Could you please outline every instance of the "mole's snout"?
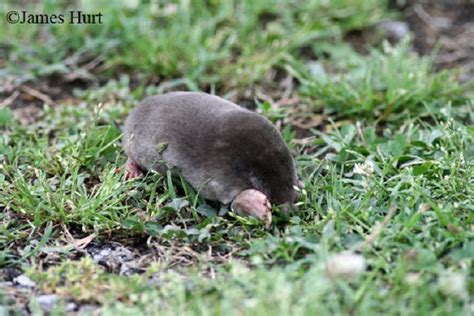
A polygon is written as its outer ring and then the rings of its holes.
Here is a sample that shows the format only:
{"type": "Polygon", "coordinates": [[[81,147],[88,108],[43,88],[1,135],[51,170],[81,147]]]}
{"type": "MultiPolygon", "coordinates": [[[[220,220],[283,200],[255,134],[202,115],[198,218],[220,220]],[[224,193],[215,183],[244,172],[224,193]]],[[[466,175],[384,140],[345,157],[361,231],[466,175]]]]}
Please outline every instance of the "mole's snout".
{"type": "Polygon", "coordinates": [[[240,215],[247,216],[253,216],[265,222],[266,229],[270,227],[272,220],[271,209],[271,205],[266,195],[259,191],[254,189],[247,189],[238,194],[234,199],[230,207],[240,215]]]}

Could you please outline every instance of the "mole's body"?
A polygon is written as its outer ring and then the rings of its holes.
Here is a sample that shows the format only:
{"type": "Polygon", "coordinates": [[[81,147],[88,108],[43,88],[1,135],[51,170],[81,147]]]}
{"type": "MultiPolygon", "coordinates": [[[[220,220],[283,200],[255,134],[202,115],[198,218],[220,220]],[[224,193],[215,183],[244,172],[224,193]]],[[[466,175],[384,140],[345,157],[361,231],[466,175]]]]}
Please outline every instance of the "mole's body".
{"type": "Polygon", "coordinates": [[[163,95],[148,97],[136,108],[131,112],[125,123],[124,138],[124,146],[129,159],[128,164],[130,172],[150,170],[154,170],[162,174],[169,170],[176,174],[180,174],[205,198],[219,201],[225,204],[232,202],[240,213],[249,214],[262,218],[270,211],[267,198],[274,204],[293,203],[297,195],[294,187],[298,180],[292,157],[287,147],[276,128],[265,118],[253,112],[249,111],[219,97],[202,93],[176,92],[163,95]],[[247,209],[261,207],[265,203],[265,208],[257,212],[247,209]]]}

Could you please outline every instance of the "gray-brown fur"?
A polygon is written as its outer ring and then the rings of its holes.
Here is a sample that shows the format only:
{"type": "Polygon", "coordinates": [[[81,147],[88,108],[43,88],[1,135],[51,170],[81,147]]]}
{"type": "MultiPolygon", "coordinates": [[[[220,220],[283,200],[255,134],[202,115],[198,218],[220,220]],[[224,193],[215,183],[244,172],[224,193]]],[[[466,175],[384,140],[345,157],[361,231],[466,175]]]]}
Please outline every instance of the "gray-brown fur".
{"type": "Polygon", "coordinates": [[[276,128],[266,119],[256,113],[249,111],[219,97],[203,93],[177,92],[163,95],[149,97],[143,100],[139,106],[132,111],[126,120],[124,134],[124,145],[127,155],[143,170],[153,170],[163,173],[168,169],[180,174],[205,198],[219,201],[226,204],[232,201],[237,194],[247,189],[255,189],[264,193],[274,205],[295,201],[296,193],[293,187],[298,181],[292,157],[287,147],[276,128]]]}

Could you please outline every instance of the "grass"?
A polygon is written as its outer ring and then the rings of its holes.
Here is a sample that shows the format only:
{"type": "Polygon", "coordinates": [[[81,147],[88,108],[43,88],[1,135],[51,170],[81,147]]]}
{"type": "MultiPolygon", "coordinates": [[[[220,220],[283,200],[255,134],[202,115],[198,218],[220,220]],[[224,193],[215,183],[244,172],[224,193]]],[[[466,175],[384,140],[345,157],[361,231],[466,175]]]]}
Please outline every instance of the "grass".
{"type": "MultiPolygon", "coordinates": [[[[466,315],[473,312],[474,121],[471,85],[457,84],[458,71],[434,71],[432,57],[419,57],[410,51],[410,42],[370,48],[368,56],[357,53],[343,40],[346,33],[367,28],[392,15],[380,1],[303,1],[298,5],[285,1],[193,2],[168,3],[156,10],[154,2],[120,9],[110,3],[79,2],[81,9],[101,8],[106,18],[103,25],[6,25],[0,29],[0,41],[8,54],[0,59],[2,79],[19,87],[54,81],[60,84],[80,79],[88,85],[51,105],[44,104],[31,124],[22,124],[18,117],[22,102],[0,109],[0,268],[6,281],[8,268],[27,275],[37,284],[27,295],[6,284],[0,285],[0,307],[42,313],[39,294],[57,294],[54,313],[64,314],[72,301],[79,307],[90,304],[100,314],[215,314],[376,315],[385,314],[434,315],[466,315]],[[121,126],[128,111],[147,95],[178,89],[214,91],[230,96],[260,89],[265,95],[281,98],[281,80],[289,75],[292,79],[291,97],[297,99],[295,107],[279,105],[257,93],[243,101],[257,103],[257,110],[279,125],[295,157],[304,188],[297,204],[299,210],[285,215],[275,208],[274,225],[268,232],[257,220],[238,217],[227,208],[201,199],[183,179],[152,173],[138,180],[125,180],[122,167],[126,158],[121,148],[121,126]],[[329,271],[336,254],[348,251],[359,254],[368,267],[351,277],[331,276],[329,271]],[[131,254],[120,256],[117,263],[98,260],[94,252],[112,244],[132,249],[131,254]],[[320,124],[302,130],[295,123],[298,115],[323,118],[320,124]],[[26,307],[20,303],[25,295],[33,297],[26,307]],[[119,273],[126,264],[134,268],[119,273]],[[300,132],[309,137],[301,142],[300,132]]],[[[30,9],[61,13],[67,6],[50,0],[30,9]]],[[[13,7],[4,4],[3,12],[13,7]]]]}
{"type": "MultiPolygon", "coordinates": [[[[297,3],[276,0],[256,2],[252,1],[231,1],[206,5],[200,1],[168,3],[161,6],[155,3],[140,5],[132,5],[124,9],[119,0],[115,6],[105,1],[81,1],[75,6],[61,5],[54,1],[47,1],[33,9],[39,12],[57,13],[80,7],[91,12],[103,11],[104,21],[102,25],[71,25],[66,23],[54,25],[21,25],[5,25],[0,34],[7,52],[6,73],[15,75],[18,80],[28,80],[49,75],[67,75],[71,78],[109,77],[124,70],[137,73],[152,80],[169,81],[173,84],[181,84],[192,90],[210,86],[223,86],[227,89],[237,86],[249,85],[258,80],[271,68],[284,64],[284,57],[288,55],[301,55],[301,49],[318,39],[332,39],[340,37],[343,31],[364,27],[375,23],[386,15],[378,0],[336,1],[331,5],[323,1],[301,1],[297,3]],[[39,36],[45,36],[45,42],[34,40],[39,36]]],[[[16,7],[12,4],[4,4],[3,12],[16,7]]]]}
{"type": "Polygon", "coordinates": [[[386,42],[382,50],[373,50],[367,58],[361,58],[349,49],[342,49],[340,54],[335,58],[347,61],[337,64],[336,68],[343,67],[340,74],[332,76],[323,75],[319,72],[315,74],[307,74],[302,80],[302,93],[311,99],[311,103],[318,108],[323,108],[332,113],[345,116],[362,115],[368,117],[376,117],[381,120],[391,120],[403,111],[412,115],[425,111],[426,106],[438,107],[450,101],[456,104],[466,102],[462,92],[465,88],[456,83],[458,79],[455,72],[442,71],[433,74],[432,56],[420,57],[410,51],[409,41],[405,41],[394,48],[386,42]]]}

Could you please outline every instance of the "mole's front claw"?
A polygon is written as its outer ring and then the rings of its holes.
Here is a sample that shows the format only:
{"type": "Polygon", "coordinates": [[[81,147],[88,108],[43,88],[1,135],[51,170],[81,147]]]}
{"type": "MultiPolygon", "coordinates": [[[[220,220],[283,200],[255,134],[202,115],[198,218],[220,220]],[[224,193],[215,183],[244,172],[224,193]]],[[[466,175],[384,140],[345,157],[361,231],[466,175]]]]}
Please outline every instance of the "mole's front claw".
{"type": "Polygon", "coordinates": [[[126,163],[126,167],[125,178],[128,179],[132,179],[140,176],[144,173],[142,171],[136,162],[130,158],[129,157],[126,163]]]}

